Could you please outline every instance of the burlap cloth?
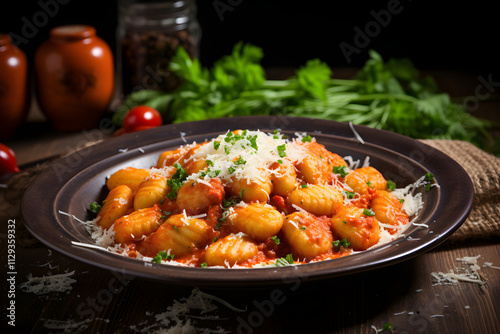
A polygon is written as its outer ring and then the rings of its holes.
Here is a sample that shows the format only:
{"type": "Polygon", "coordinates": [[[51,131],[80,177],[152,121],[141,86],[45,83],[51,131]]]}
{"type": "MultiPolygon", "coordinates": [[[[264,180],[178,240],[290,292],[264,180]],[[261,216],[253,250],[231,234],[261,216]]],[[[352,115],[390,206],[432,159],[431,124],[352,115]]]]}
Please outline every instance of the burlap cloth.
{"type": "Polygon", "coordinates": [[[468,218],[464,223],[450,238],[452,240],[459,240],[489,238],[500,235],[500,158],[494,156],[480,149],[468,142],[463,141],[441,140],[421,140],[422,142],[439,150],[448,155],[461,165],[471,178],[474,188],[475,193],[472,210],[468,218]]]}
{"type": "MultiPolygon", "coordinates": [[[[451,236],[449,240],[484,239],[500,236],[500,159],[479,149],[468,142],[447,140],[421,140],[425,143],[443,152],[458,162],[468,173],[474,185],[475,193],[473,208],[466,222],[451,236]]],[[[20,218],[20,204],[23,193],[33,179],[49,165],[50,161],[26,169],[10,178],[5,187],[0,189],[0,210],[1,222],[5,224],[10,219],[16,219],[16,239],[20,245],[26,247],[37,246],[38,242],[25,228],[20,218]]]]}

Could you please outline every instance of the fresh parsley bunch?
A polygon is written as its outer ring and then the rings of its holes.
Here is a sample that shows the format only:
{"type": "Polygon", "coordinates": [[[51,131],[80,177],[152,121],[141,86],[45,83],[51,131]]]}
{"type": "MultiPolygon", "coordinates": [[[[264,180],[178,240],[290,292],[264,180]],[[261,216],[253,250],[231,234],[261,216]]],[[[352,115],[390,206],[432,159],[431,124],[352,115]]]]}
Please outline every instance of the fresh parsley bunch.
{"type": "Polygon", "coordinates": [[[140,104],[146,104],[160,111],[165,121],[175,123],[225,117],[275,114],[318,118],[359,124],[400,133],[414,138],[429,139],[452,139],[469,141],[484,149],[488,148],[492,140],[488,133],[489,122],[471,116],[463,106],[452,102],[449,95],[440,92],[431,77],[422,78],[419,72],[408,59],[392,59],[385,63],[376,51],[370,51],[370,57],[354,79],[344,80],[332,78],[332,72],[328,65],[318,59],[312,59],[296,71],[295,75],[285,80],[267,80],[260,62],[263,56],[262,48],[240,42],[234,46],[232,53],[218,60],[211,69],[202,67],[198,59],[192,59],[181,46],[170,64],[170,68],[183,82],[175,91],[167,93],[150,90],[143,90],[130,94],[112,119],[120,127],[124,116],[129,109],[140,104]]]}

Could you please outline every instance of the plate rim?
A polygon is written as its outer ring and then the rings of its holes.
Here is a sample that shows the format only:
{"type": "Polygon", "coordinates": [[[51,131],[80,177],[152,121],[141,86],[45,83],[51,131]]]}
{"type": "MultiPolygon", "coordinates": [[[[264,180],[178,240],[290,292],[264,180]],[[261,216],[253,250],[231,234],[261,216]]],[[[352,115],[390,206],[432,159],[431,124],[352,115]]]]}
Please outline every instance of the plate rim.
{"type": "MultiPolygon", "coordinates": [[[[110,254],[99,250],[88,249],[72,245],[69,239],[64,247],[54,242],[54,238],[47,238],[37,228],[33,211],[30,211],[30,202],[36,199],[37,188],[47,183],[57,170],[56,166],[61,160],[78,154],[83,155],[80,150],[54,161],[41,174],[37,176],[26,190],[21,201],[21,218],[28,231],[48,247],[76,260],[102,268],[144,278],[185,285],[194,283],[199,286],[219,286],[280,285],[295,279],[306,281],[340,276],[357,273],[403,262],[430,250],[445,241],[466,219],[472,208],[474,190],[471,179],[461,165],[442,152],[418,140],[396,133],[360,125],[354,125],[356,131],[366,143],[373,144],[406,156],[408,150],[417,147],[424,149],[433,157],[433,165],[437,161],[446,162],[448,167],[461,176],[463,181],[459,186],[463,192],[464,202],[461,206],[461,211],[452,213],[453,223],[446,226],[442,234],[421,243],[415,242],[404,252],[380,259],[372,252],[370,257],[364,252],[335,260],[342,270],[329,270],[328,260],[305,265],[275,268],[230,269],[231,274],[227,275],[229,269],[176,267],[161,265],[160,269],[141,271],[139,267],[148,268],[150,264],[142,263],[137,260],[114,254],[118,259],[118,263],[124,266],[112,266],[107,263],[92,260],[91,253],[99,259],[103,258],[107,259],[110,254]],[[363,256],[368,259],[374,257],[377,261],[366,262],[358,259],[363,256]],[[256,271],[266,270],[267,276],[257,275],[256,271]],[[205,277],[199,277],[199,270],[207,270],[205,277]],[[167,275],[156,275],[157,271],[168,271],[167,275]],[[75,255],[75,248],[79,253],[84,252],[85,256],[75,255]]],[[[101,161],[103,157],[112,152],[118,153],[119,148],[127,148],[130,154],[140,155],[138,148],[160,142],[172,141],[186,144],[180,134],[184,132],[186,137],[205,134],[190,130],[204,128],[210,133],[219,133],[225,130],[211,130],[223,128],[235,130],[243,125],[271,124],[274,116],[241,116],[232,118],[215,119],[184,123],[166,125],[156,128],[109,139],[91,146],[92,150],[86,154],[84,161],[62,177],[63,185],[58,189],[49,189],[48,200],[81,172],[101,161]]],[[[279,121],[289,126],[318,127],[323,135],[337,136],[352,140],[354,145],[363,145],[355,136],[350,123],[344,122],[328,121],[302,117],[279,116],[279,121]],[[338,133],[322,133],[325,129],[336,129],[338,133]]],[[[41,219],[59,219],[54,213],[56,208],[51,207],[53,215],[41,219]]],[[[385,248],[401,243],[396,240],[380,247],[385,248]]],[[[383,249],[376,252],[386,253],[383,249]]],[[[307,134],[313,134],[308,129],[307,134]]]]}

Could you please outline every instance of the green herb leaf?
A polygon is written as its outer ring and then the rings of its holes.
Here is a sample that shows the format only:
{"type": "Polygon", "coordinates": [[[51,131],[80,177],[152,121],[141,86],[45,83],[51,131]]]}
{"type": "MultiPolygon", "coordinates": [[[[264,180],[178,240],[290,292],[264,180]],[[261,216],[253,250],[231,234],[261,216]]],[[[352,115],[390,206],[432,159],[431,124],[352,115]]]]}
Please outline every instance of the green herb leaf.
{"type": "Polygon", "coordinates": [[[282,145],[277,146],[278,155],[282,158],[286,156],[286,144],[282,144],[282,145]]]}
{"type": "Polygon", "coordinates": [[[307,92],[313,96],[320,98],[322,101],[326,101],[327,98],[326,93],[326,83],[330,78],[332,72],[328,65],[322,62],[318,59],[314,59],[307,62],[305,66],[300,68],[297,72],[297,77],[300,84],[303,89],[307,92]]]}
{"type": "Polygon", "coordinates": [[[171,188],[171,190],[167,195],[167,197],[171,200],[175,200],[176,198],[178,189],[180,188],[187,177],[188,175],[187,173],[181,165],[175,162],[174,166],[177,170],[171,178],[171,179],[167,181],[167,185],[171,188]]]}
{"type": "Polygon", "coordinates": [[[163,251],[160,251],[160,253],[159,251],[155,257],[154,256],[151,262],[154,263],[158,263],[158,264],[162,262],[162,260],[169,260],[167,261],[173,260],[174,256],[174,254],[170,254],[170,256],[167,252],[163,251]]]}
{"type": "Polygon", "coordinates": [[[346,166],[335,166],[332,168],[332,172],[336,174],[338,174],[342,177],[344,177],[348,175],[349,174],[347,170],[346,172],[346,166]]]}
{"type": "Polygon", "coordinates": [[[287,254],[285,258],[280,258],[276,259],[275,266],[278,267],[282,266],[286,266],[294,264],[294,260],[292,254],[287,254]]]}
{"type": "Polygon", "coordinates": [[[375,214],[372,209],[368,209],[367,208],[363,209],[363,214],[367,216],[375,216],[375,214]]]}
{"type": "Polygon", "coordinates": [[[91,202],[89,206],[89,209],[92,213],[97,214],[98,214],[102,207],[96,202],[91,202]]]}
{"type": "Polygon", "coordinates": [[[309,135],[304,136],[301,140],[303,142],[310,142],[312,141],[312,137],[309,135]]]}
{"type": "Polygon", "coordinates": [[[434,183],[434,175],[432,173],[428,172],[425,176],[425,181],[429,182],[425,185],[425,190],[429,192],[432,186],[433,181],[434,183]]]}
{"type": "Polygon", "coordinates": [[[334,247],[338,247],[342,246],[342,247],[346,248],[350,246],[350,242],[346,239],[348,238],[345,238],[341,240],[337,240],[333,241],[333,245],[334,247]]]}
{"type": "Polygon", "coordinates": [[[354,199],[356,195],[356,193],[355,192],[351,192],[344,190],[344,194],[345,193],[347,198],[350,199],[354,199]]]}

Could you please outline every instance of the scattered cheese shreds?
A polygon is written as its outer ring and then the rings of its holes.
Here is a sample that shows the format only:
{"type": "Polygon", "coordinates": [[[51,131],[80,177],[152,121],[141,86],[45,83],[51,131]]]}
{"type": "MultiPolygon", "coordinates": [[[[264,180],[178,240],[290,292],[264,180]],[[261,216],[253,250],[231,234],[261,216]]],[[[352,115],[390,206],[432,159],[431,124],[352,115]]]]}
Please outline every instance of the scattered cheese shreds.
{"type": "Polygon", "coordinates": [[[71,290],[72,288],[71,284],[75,283],[77,281],[69,276],[74,275],[75,271],[73,271],[63,274],[51,275],[40,277],[34,277],[30,273],[28,276],[28,281],[22,284],[18,287],[23,291],[29,293],[34,293],[38,295],[44,294],[52,292],[65,292],[71,290]]]}
{"type": "Polygon", "coordinates": [[[466,282],[473,283],[481,285],[486,284],[486,280],[480,271],[480,267],[478,264],[478,259],[480,258],[480,254],[476,256],[466,256],[462,258],[457,258],[456,260],[464,263],[464,266],[457,268],[457,273],[452,270],[446,273],[442,272],[432,272],[431,275],[433,278],[434,285],[440,285],[444,284],[451,285],[456,284],[459,282],[466,282]]]}
{"type": "MultiPolygon", "coordinates": [[[[184,334],[191,333],[231,333],[219,327],[217,330],[213,330],[197,327],[197,320],[221,320],[218,315],[207,315],[219,309],[213,302],[217,302],[223,305],[233,311],[245,313],[246,309],[240,309],[233,306],[221,298],[202,292],[199,288],[194,288],[189,297],[178,300],[174,300],[171,306],[168,306],[165,312],[154,314],[154,324],[150,325],[146,325],[148,321],[144,321],[139,325],[146,327],[132,326],[131,329],[140,333],[180,333],[184,334]],[[193,314],[193,310],[201,315],[193,314]]],[[[146,312],[147,317],[152,313],[146,312]]]]}
{"type": "Polygon", "coordinates": [[[355,129],[353,124],[351,123],[353,122],[349,122],[349,125],[357,140],[362,144],[364,144],[365,143],[361,136],[359,134],[355,129]]]}

